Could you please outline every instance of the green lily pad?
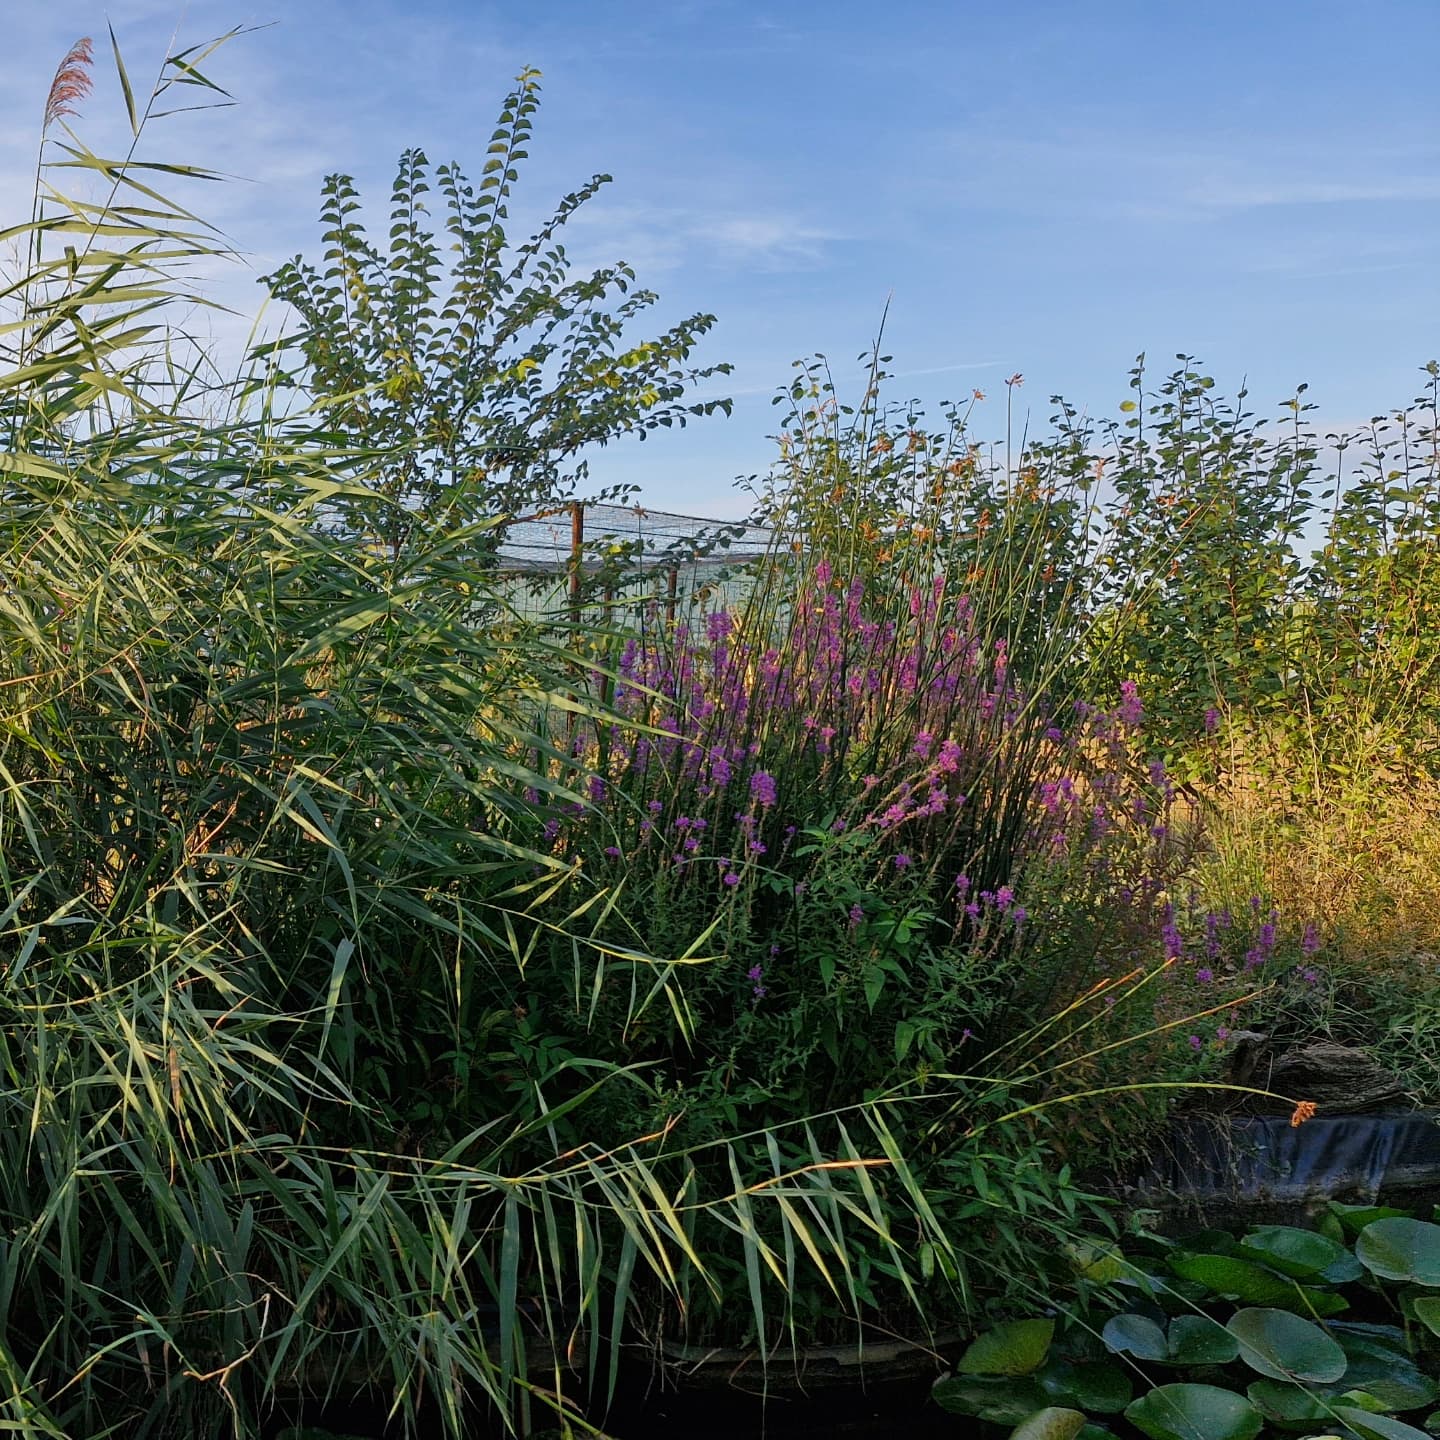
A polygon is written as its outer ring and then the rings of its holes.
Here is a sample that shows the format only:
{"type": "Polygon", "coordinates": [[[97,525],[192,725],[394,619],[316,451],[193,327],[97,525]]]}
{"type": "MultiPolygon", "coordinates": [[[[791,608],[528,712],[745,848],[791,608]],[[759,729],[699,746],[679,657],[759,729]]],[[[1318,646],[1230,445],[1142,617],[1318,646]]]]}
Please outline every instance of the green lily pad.
{"type": "Polygon", "coordinates": [[[1270,1379],[1253,1381],[1247,1388],[1247,1397],[1270,1423],[1285,1429],[1307,1430],[1316,1423],[1323,1423],[1332,1417],[1332,1410],[1315,1395],[1296,1385],[1270,1379]]]}
{"type": "Polygon", "coordinates": [[[1102,1340],[1113,1353],[1129,1353],[1139,1359],[1157,1361],[1166,1359],[1169,1353],[1169,1346],[1164,1332],[1156,1322],[1140,1315],[1125,1313],[1111,1318],[1102,1329],[1102,1340]]]}
{"type": "Polygon", "coordinates": [[[1186,1366],[1227,1364],[1235,1359],[1239,1352],[1239,1340],[1224,1326],[1207,1316],[1195,1315],[1180,1315],[1171,1321],[1169,1328],[1167,1362],[1186,1366]]]}
{"type": "Polygon", "coordinates": [[[1264,1424],[1261,1414],[1245,1397],[1215,1386],[1196,1384],[1172,1384],[1155,1388],[1126,1408],[1126,1418],[1152,1440],[1255,1440],[1264,1424]]]}
{"type": "Polygon", "coordinates": [[[1341,1345],[1317,1325],[1287,1311],[1267,1308],[1248,1308],[1235,1312],[1225,1327],[1240,1341],[1240,1357],[1252,1368],[1268,1378],[1308,1383],[1328,1384],[1338,1380],[1346,1373],[1348,1359],[1341,1345]]]}
{"type": "Polygon", "coordinates": [[[1343,1296],[1326,1291],[1303,1286],[1296,1281],[1250,1261],[1231,1256],[1186,1253],[1172,1257],[1168,1263],[1181,1278],[1202,1282],[1212,1293],[1232,1298],[1245,1304],[1291,1309],[1326,1316],[1338,1314],[1349,1307],[1343,1296]]]}
{"type": "Polygon", "coordinates": [[[1440,1287],[1440,1225],[1403,1217],[1377,1219],[1363,1229],[1356,1242],[1356,1254],[1364,1266],[1380,1278],[1440,1287]]]}
{"type": "Polygon", "coordinates": [[[1329,1329],[1346,1354],[1349,1363],[1342,1380],[1346,1387],[1363,1389],[1391,1410],[1408,1411],[1434,1404],[1440,1397],[1440,1383],[1420,1371],[1408,1352],[1403,1331],[1394,1326],[1334,1324],[1329,1329]]]}
{"type": "Polygon", "coordinates": [[[1092,1413],[1111,1414],[1122,1412],[1133,1397],[1133,1387],[1129,1376],[1115,1363],[1106,1361],[1074,1363],[1052,1359],[1035,1377],[1049,1398],[1057,1404],[1092,1413]]]}
{"type": "Polygon", "coordinates": [[[1037,1412],[1024,1420],[1012,1431],[1011,1440],[1074,1440],[1086,1423],[1086,1416],[1079,1411],[1060,1407],[1050,1407],[1037,1412]]]}
{"type": "Polygon", "coordinates": [[[1065,1247],[1071,1264],[1076,1273],[1097,1284],[1111,1284],[1128,1276],[1135,1267],[1113,1246],[1100,1246],[1083,1243],[1072,1243],[1065,1247]]]}
{"type": "Polygon", "coordinates": [[[1359,1408],[1348,1406],[1336,1406],[1335,1414],[1364,1440],[1432,1440],[1425,1432],[1387,1415],[1373,1414],[1359,1408]]]}
{"type": "Polygon", "coordinates": [[[1411,1307],[1416,1318],[1433,1333],[1440,1337],[1440,1296],[1421,1296],[1411,1301],[1411,1307]]]}
{"type": "Polygon", "coordinates": [[[1394,1218],[1410,1218],[1410,1212],[1386,1206],[1368,1205],[1349,1205],[1331,1201],[1328,1206],[1329,1211],[1338,1221],[1347,1234],[1356,1235],[1376,1220],[1394,1218]]]}
{"type": "Polygon", "coordinates": [[[964,1374],[1015,1376],[1030,1374],[1044,1362],[1053,1337],[1054,1323],[1051,1319],[1028,1319],[1001,1324],[980,1335],[970,1344],[959,1361],[957,1369],[964,1374]]]}
{"type": "Polygon", "coordinates": [[[1305,1280],[1322,1279],[1331,1283],[1342,1284],[1360,1278],[1364,1270],[1347,1247],[1315,1232],[1294,1227],[1277,1225],[1253,1228],[1240,1243],[1239,1253],[1242,1257],[1255,1260],[1293,1278],[1305,1280]]]}
{"type": "Polygon", "coordinates": [[[1047,1396],[1038,1383],[1030,1377],[1012,1377],[949,1375],[938,1380],[932,1388],[932,1396],[938,1405],[950,1412],[978,1418],[997,1424],[1015,1426],[1047,1405],[1047,1396]]]}

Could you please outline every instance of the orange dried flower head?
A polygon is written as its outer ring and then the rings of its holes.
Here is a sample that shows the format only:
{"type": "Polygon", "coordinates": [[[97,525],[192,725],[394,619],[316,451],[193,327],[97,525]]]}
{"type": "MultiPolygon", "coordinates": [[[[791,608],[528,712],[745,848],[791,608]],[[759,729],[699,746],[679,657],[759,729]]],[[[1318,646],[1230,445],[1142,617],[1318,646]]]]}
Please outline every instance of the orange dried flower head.
{"type": "Polygon", "coordinates": [[[986,396],[984,391],[978,387],[972,390],[972,399],[977,402],[985,400],[986,396]]]}
{"type": "Polygon", "coordinates": [[[1291,1127],[1297,1127],[1316,1116],[1317,1110],[1316,1103],[1309,1101],[1301,1101],[1296,1104],[1290,1120],[1291,1127]]]}
{"type": "Polygon", "coordinates": [[[92,62],[92,41],[90,37],[84,37],[71,47],[57,68],[46,101],[42,130],[48,128],[52,122],[63,116],[76,114],[75,104],[90,95],[93,85],[90,69],[92,62]]]}

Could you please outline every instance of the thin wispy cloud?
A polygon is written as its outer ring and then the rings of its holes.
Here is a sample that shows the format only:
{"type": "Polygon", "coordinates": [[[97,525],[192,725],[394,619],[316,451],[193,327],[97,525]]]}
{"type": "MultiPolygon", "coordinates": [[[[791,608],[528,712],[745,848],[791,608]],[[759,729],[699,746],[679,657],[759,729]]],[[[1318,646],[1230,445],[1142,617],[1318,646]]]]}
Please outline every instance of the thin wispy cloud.
{"type": "Polygon", "coordinates": [[[76,127],[99,152],[119,154],[129,139],[104,27],[113,19],[136,87],[146,86],[178,22],[184,44],[248,23],[281,23],[228,45],[209,62],[237,108],[164,121],[151,153],[248,177],[184,197],[223,229],[248,263],[216,274],[215,293],[236,315],[207,317],[220,348],[238,352],[265,297],[255,278],[296,253],[320,258],[319,184],[333,170],[356,176],[370,234],[383,242],[396,157],[411,144],[478,177],[500,100],[524,63],[545,71],[542,111],[510,205],[509,234],[523,241],[561,198],[598,170],[616,177],[562,234],[576,272],[625,260],[662,301],[637,321],[637,339],[698,310],[720,317],[696,362],[734,361],[735,417],[607,450],[594,461],[597,480],[641,479],[653,504],[681,507],[768,463],[773,396],[796,358],[820,351],[852,362],[869,344],[891,293],[885,338],[897,384],[931,406],[987,370],[1024,371],[1030,395],[1062,394],[1097,414],[1124,397],[1132,356],[1185,351],[1278,404],[1298,377],[1338,410],[1381,413],[1411,386],[1440,329],[1440,102],[1432,82],[1440,19],[1434,0],[1374,0],[1364,12],[1324,4],[1297,14],[1243,0],[1214,0],[1204,13],[1121,0],[1074,8],[1036,0],[989,8],[936,6],[933,0],[832,0],[821,23],[793,7],[770,17],[745,0],[692,0],[659,9],[624,0],[558,0],[525,8],[463,0],[305,0],[304,5],[222,0],[11,0],[0,64],[0,195],[8,217],[27,214],[41,107],[56,62],[82,34],[96,37],[96,88],[76,127]],[[1366,74],[1386,76],[1360,103],[1339,103],[1366,74]]]}

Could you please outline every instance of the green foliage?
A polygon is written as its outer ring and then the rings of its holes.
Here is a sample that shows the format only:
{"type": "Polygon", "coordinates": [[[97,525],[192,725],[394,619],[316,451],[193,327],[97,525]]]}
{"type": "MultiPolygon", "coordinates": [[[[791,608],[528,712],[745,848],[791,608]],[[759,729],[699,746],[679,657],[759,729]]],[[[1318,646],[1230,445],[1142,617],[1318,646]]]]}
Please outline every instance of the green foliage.
{"type": "Polygon", "coordinates": [[[1432,1407],[1440,1393],[1426,1332],[1410,1323],[1432,1302],[1407,1259],[1440,1241],[1440,1226],[1408,1216],[1362,1217],[1354,1207],[1334,1207],[1361,1224],[1352,1250],[1327,1237],[1287,1227],[1258,1226],[1238,1238],[1212,1233],[1182,1244],[1140,1232],[1115,1292],[1128,1295],[1128,1308],[1107,1318],[1097,1337],[1109,1359],[1096,1356],[1095,1312],[1068,1311],[1058,1324],[1045,1320],[1031,1333],[1017,1320],[977,1337],[970,1350],[1017,1359],[1003,1375],[980,1380],[961,1371],[936,1383],[934,1397],[944,1408],[999,1424],[1024,1425],[1058,1405],[1103,1418],[1122,1410],[1127,1421],[1154,1440],[1255,1437],[1266,1423],[1304,1433],[1340,1426],[1363,1436],[1398,1437],[1420,1432],[1395,1416],[1432,1407]],[[1237,1273],[1227,1266],[1178,1266],[1185,1283],[1177,1285],[1156,1271],[1156,1260],[1233,1260],[1236,1250],[1265,1259],[1247,1268],[1270,1275],[1278,1293],[1290,1286],[1286,1309],[1248,1305],[1236,1289],[1237,1273]],[[1353,1304],[1401,1321],[1397,1324],[1327,1319],[1353,1304]],[[1364,1257],[1384,1253],[1391,1287],[1379,1287],[1365,1272],[1381,1275],[1364,1257]],[[1321,1285],[1303,1293],[1293,1279],[1297,1269],[1321,1285]],[[1022,1366],[1014,1335],[1046,1339],[1025,1347],[1022,1366]],[[1169,1379],[1176,1367],[1188,1373],[1182,1382],[1169,1379]],[[1135,1380],[1146,1387],[1131,1400],[1135,1380]],[[1352,1263],[1338,1263],[1336,1249],[1352,1263]]]}
{"type": "Polygon", "coordinates": [[[610,178],[600,174],[566,197],[538,232],[517,246],[508,235],[508,209],[539,108],[539,71],[525,70],[505,100],[477,183],[449,163],[433,172],[445,216],[439,232],[429,221],[430,163],[418,149],[403,153],[392,189],[387,244],[373,243],[358,216],[360,201],[350,176],[331,175],[322,188],[323,259],[318,267],[298,256],[264,279],[273,297],[294,309],[301,328],[261,351],[287,367],[280,379],[321,410],[335,449],[386,454],[375,488],[396,503],[386,541],[397,545],[412,523],[449,527],[456,495],[473,495],[481,512],[499,520],[559,502],[586,476],[585,450],[730,407],[726,400],[689,401],[685,394],[693,381],[729,372],[726,364],[697,370],[685,363],[715,317],[697,313],[650,340],[634,340],[631,325],[656,299],[623,263],[574,277],[559,234],[610,178]]]}

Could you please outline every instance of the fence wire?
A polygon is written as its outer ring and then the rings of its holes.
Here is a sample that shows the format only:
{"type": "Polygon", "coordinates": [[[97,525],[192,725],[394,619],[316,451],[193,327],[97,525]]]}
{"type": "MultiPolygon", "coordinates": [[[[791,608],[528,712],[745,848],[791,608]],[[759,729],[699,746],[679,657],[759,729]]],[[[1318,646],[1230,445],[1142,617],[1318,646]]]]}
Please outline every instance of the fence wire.
{"type": "Polygon", "coordinates": [[[584,568],[599,568],[608,558],[621,557],[629,569],[644,570],[715,568],[746,563],[768,554],[777,536],[771,528],[742,521],[729,521],[657,510],[649,507],[579,502],[510,522],[499,550],[500,568],[511,573],[540,575],[569,571],[578,561],[584,568]]]}

